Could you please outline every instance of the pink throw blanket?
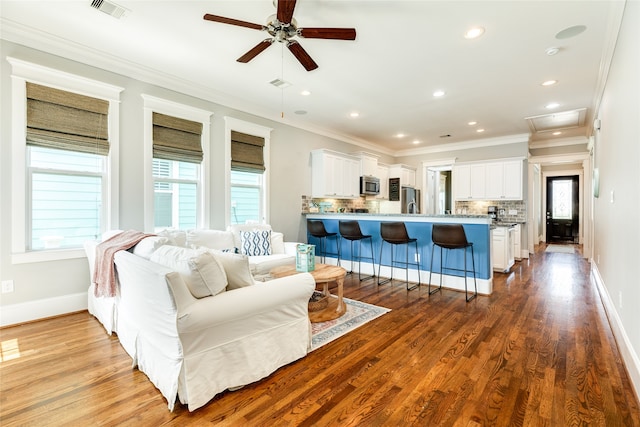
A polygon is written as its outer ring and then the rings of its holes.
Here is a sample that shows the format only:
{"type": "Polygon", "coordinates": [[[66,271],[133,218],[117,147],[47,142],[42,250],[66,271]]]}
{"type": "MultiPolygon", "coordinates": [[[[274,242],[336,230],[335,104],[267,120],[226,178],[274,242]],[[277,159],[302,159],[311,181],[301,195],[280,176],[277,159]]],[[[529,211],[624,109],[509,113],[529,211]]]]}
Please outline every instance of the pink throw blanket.
{"type": "Polygon", "coordinates": [[[96,248],[96,255],[93,281],[96,285],[94,289],[94,295],[97,297],[114,297],[116,294],[115,271],[114,259],[115,253],[121,250],[127,250],[139,243],[144,238],[152,235],[133,230],[128,230],[114,236],[98,244],[96,248]]]}

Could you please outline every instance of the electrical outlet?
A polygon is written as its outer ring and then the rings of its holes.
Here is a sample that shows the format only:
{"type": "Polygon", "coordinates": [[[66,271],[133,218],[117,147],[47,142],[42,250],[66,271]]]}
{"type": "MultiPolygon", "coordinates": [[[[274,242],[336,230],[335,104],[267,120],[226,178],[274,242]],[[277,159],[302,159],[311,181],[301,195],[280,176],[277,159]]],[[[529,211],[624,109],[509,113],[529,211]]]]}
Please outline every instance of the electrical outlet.
{"type": "Polygon", "coordinates": [[[1,282],[1,292],[4,293],[9,293],[14,292],[14,281],[12,280],[5,280],[1,282]]]}
{"type": "Polygon", "coordinates": [[[508,211],[509,215],[517,215],[518,213],[517,209],[511,209],[508,211]]]}

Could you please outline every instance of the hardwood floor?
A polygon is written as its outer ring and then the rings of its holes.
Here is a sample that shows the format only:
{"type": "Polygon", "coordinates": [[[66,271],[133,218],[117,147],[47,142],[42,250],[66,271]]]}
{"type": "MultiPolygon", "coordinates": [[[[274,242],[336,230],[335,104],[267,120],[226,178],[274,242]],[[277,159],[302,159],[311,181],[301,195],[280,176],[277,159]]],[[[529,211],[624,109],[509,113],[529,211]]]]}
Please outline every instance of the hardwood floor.
{"type": "Polygon", "coordinates": [[[202,408],[190,414],[180,403],[174,412],[168,412],[166,401],[144,375],[131,367],[131,361],[114,336],[108,337],[99,322],[85,312],[0,330],[3,360],[0,364],[0,425],[131,425],[142,426],[181,425],[304,426],[435,426],[640,426],[640,408],[621,360],[596,288],[589,280],[589,264],[575,254],[545,253],[543,244],[532,258],[517,263],[510,274],[495,274],[494,294],[465,303],[464,294],[448,290],[429,296],[425,287],[407,292],[400,282],[378,287],[372,279],[361,283],[348,276],[345,282],[345,297],[389,307],[392,311],[281,369],[265,379],[234,392],[223,392],[202,408]]]}

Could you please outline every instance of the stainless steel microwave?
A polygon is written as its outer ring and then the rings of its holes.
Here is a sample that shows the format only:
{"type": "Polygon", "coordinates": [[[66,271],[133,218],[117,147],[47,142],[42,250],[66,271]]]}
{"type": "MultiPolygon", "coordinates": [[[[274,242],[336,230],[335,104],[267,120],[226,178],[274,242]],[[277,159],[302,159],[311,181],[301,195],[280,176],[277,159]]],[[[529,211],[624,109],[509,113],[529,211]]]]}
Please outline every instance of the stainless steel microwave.
{"type": "Polygon", "coordinates": [[[378,195],[380,191],[380,182],[378,178],[371,176],[360,176],[360,195],[378,195]]]}

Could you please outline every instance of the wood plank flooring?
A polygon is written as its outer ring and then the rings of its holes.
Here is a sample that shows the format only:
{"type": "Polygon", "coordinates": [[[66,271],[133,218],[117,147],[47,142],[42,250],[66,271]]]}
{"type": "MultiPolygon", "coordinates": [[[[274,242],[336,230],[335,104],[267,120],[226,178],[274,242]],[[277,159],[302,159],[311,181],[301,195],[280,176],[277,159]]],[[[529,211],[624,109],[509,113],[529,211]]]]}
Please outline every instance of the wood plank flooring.
{"type": "Polygon", "coordinates": [[[481,296],[466,304],[463,293],[447,290],[429,297],[425,286],[409,293],[400,282],[377,287],[374,280],[360,282],[348,275],[345,284],[345,297],[389,307],[392,311],[261,380],[234,392],[225,392],[215,397],[208,405],[192,413],[178,403],[173,413],[168,411],[166,402],[143,373],[131,368],[131,361],[114,336],[108,336],[97,320],[84,312],[0,330],[2,357],[0,364],[0,426],[55,426],[120,425],[143,426],[180,425],[281,426],[640,426],[640,409],[619,354],[595,286],[589,281],[589,264],[577,254],[545,253],[543,244],[531,258],[517,263],[510,274],[495,273],[493,296],[481,296]]]}

